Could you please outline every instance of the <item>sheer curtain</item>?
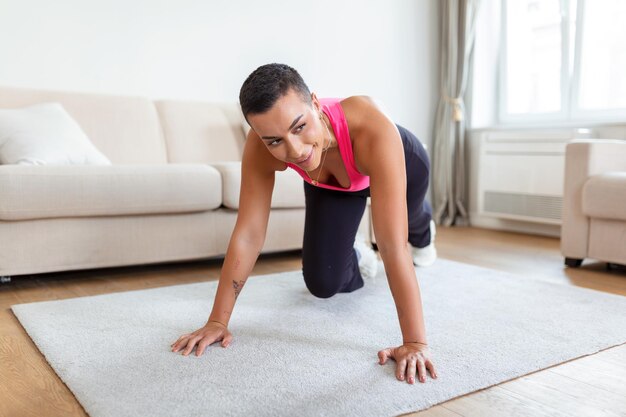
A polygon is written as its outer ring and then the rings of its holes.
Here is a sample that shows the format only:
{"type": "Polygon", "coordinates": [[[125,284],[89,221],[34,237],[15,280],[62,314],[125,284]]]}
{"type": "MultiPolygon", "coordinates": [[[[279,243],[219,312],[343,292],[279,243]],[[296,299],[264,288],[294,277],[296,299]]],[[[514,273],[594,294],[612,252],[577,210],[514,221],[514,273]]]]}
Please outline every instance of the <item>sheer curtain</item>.
{"type": "Polygon", "coordinates": [[[470,62],[470,58],[474,42],[476,13],[481,0],[441,0],[441,53],[440,57],[441,75],[440,96],[436,114],[432,164],[433,217],[437,224],[448,226],[467,222],[467,203],[465,159],[465,107],[463,97],[465,91],[470,62]]]}

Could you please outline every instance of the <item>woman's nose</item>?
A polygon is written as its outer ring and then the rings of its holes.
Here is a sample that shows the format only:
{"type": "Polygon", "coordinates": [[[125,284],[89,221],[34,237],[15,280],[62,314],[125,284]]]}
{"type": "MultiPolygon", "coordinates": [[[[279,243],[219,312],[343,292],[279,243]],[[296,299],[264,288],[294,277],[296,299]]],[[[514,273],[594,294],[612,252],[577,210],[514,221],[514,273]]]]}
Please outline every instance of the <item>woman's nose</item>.
{"type": "Polygon", "coordinates": [[[302,158],[303,156],[304,151],[304,147],[301,141],[300,140],[296,138],[297,139],[290,139],[286,141],[288,145],[288,157],[293,160],[297,160],[302,158]]]}

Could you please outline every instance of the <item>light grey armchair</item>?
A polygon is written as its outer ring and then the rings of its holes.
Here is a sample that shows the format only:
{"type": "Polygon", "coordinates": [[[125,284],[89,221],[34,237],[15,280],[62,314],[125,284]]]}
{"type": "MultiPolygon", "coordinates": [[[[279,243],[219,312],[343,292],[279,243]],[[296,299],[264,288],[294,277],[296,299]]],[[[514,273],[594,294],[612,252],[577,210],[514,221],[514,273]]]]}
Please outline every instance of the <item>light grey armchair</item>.
{"type": "Polygon", "coordinates": [[[626,264],[626,140],[590,139],[573,141],[566,146],[566,153],[562,232],[561,237],[561,250],[567,266],[574,267],[580,266],[585,257],[616,264],[626,264]]]}

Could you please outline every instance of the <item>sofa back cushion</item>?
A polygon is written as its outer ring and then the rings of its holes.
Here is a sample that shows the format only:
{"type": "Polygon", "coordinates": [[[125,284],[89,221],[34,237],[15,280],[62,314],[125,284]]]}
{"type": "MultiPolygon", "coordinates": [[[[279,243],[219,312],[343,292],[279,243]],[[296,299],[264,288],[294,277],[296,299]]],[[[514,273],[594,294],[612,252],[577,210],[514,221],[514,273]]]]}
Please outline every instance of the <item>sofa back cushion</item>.
{"type": "Polygon", "coordinates": [[[133,97],[123,97],[104,95],[0,87],[0,108],[17,108],[44,102],[59,102],[70,115],[80,126],[94,145],[115,164],[139,164],[162,163],[167,161],[165,146],[157,113],[154,103],[148,99],[133,97]]]}
{"type": "Polygon", "coordinates": [[[163,129],[169,163],[208,163],[220,161],[240,161],[243,150],[244,138],[242,123],[243,118],[237,103],[221,104],[202,102],[167,100],[161,100],[155,102],[163,129]]]}

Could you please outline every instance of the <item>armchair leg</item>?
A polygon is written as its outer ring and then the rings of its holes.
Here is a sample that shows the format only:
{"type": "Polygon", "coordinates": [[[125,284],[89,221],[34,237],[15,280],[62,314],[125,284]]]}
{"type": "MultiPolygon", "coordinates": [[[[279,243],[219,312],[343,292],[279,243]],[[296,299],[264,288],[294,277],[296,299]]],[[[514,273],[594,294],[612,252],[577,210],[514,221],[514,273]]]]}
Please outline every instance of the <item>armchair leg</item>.
{"type": "Polygon", "coordinates": [[[569,258],[566,257],[565,260],[565,265],[569,267],[578,267],[582,265],[583,259],[569,258]]]}

